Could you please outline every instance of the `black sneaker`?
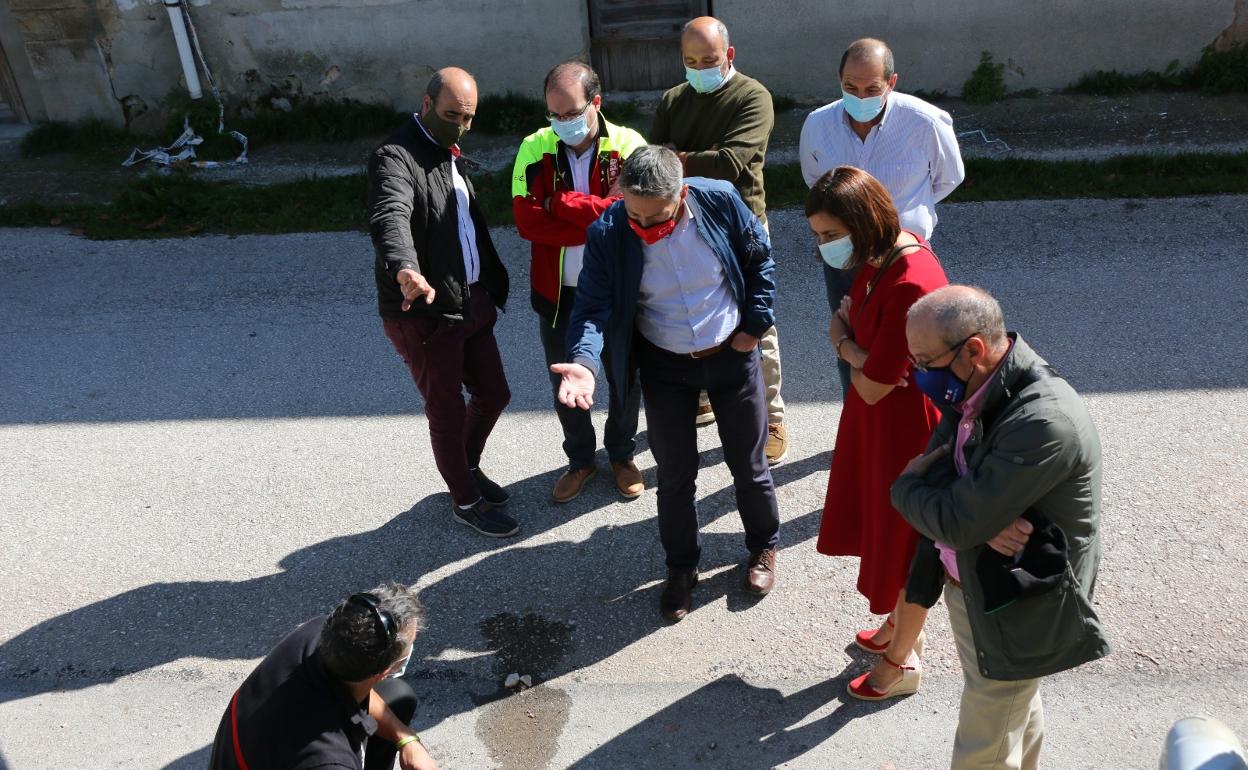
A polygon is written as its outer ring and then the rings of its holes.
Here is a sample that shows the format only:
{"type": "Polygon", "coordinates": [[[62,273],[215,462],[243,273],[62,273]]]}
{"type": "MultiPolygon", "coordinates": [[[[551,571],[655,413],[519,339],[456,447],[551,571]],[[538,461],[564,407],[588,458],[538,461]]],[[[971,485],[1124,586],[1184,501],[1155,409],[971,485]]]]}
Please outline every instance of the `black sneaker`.
{"type": "Polygon", "coordinates": [[[495,506],[502,506],[507,504],[510,499],[509,493],[503,488],[491,480],[478,468],[472,471],[482,497],[491,504],[495,506]]]}
{"type": "Polygon", "coordinates": [[[453,516],[456,521],[472,528],[486,536],[501,538],[508,537],[516,534],[519,528],[515,520],[483,498],[467,510],[453,504],[453,516]]]}

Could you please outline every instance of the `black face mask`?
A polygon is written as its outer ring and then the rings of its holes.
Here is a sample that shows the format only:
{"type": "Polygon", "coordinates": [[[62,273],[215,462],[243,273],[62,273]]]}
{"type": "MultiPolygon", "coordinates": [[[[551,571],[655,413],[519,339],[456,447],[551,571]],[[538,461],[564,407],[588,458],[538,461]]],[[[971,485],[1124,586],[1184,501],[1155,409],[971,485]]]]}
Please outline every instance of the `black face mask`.
{"type": "Polygon", "coordinates": [[[431,109],[421,115],[421,122],[437,144],[442,147],[448,149],[459,142],[467,131],[462,125],[456,122],[447,121],[438,115],[435,109],[431,109]]]}

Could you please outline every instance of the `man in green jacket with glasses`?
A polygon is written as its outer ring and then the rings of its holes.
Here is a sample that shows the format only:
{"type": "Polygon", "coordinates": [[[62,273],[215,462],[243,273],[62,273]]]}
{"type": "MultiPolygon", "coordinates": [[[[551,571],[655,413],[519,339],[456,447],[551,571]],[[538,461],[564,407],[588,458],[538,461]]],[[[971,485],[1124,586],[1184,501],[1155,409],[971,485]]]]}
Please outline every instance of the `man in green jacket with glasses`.
{"type": "Polygon", "coordinates": [[[952,768],[1036,768],[1043,735],[1043,712],[1039,692],[1040,678],[1106,656],[1110,649],[1091,603],[1100,554],[1101,450],[1097,430],[1078,394],[1016,334],[1007,334],[1000,305],[987,292],[968,286],[948,286],[926,295],[910,308],[906,331],[916,383],[945,413],[925,454],[912,460],[892,487],[892,503],[922,537],[912,568],[906,598],[931,606],[942,588],[965,677],[952,768]]]}

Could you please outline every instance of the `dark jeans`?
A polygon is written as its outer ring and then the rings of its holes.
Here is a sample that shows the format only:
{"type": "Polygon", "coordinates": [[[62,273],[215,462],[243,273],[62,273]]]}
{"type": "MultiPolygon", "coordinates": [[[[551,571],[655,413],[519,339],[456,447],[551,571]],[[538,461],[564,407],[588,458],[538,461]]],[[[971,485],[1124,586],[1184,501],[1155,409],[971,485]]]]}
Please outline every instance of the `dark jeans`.
{"type": "Polygon", "coordinates": [[[474,284],[471,289],[470,313],[466,321],[454,322],[440,318],[416,316],[399,320],[383,319],[385,333],[407,366],[424,402],[435,462],[457,505],[470,505],[481,497],[471,470],[478,466],[487,440],[499,416],[510,400],[510,393],[493,330],[498,314],[493,302],[484,289],[474,284]],[[470,397],[466,405],[463,395],[465,389],[470,397]]]}
{"type": "MultiPolygon", "coordinates": [[[[839,309],[843,297],[849,293],[857,274],[857,270],[841,270],[832,268],[823,262],[824,277],[828,303],[833,315],[839,309]]],[[[836,362],[842,386],[842,393],[843,401],[847,396],[851,383],[850,368],[847,362],[834,355],[836,362]]]]}
{"type": "Polygon", "coordinates": [[[764,452],[767,437],[767,405],[757,348],[743,354],[730,348],[700,360],[667,352],[638,336],[637,348],[647,419],[649,443],[657,464],[657,504],[661,540],[669,568],[693,568],[699,563],[700,549],[695,494],[699,460],[695,421],[699,392],[705,389],[714,410],[725,462],[732,473],[738,509],[744,526],[746,547],[751,553],[777,545],[779,521],[774,485],[764,452]]]}
{"type": "MultiPolygon", "coordinates": [[[[417,697],[413,689],[401,679],[385,679],[373,688],[399,720],[408,725],[415,716],[417,708],[417,697]]],[[[365,752],[364,770],[392,770],[398,752],[394,744],[379,737],[370,737],[365,752]]]]}
{"type": "MultiPolygon", "coordinates": [[[[564,435],[563,448],[572,470],[586,468],[593,466],[597,442],[590,411],[564,406],[557,397],[562,377],[549,371],[550,364],[567,362],[566,347],[567,327],[575,289],[566,289],[560,301],[561,311],[553,327],[550,319],[538,317],[539,331],[555,402],[555,409],[564,435]]],[[[609,404],[604,436],[604,445],[611,461],[627,461],[633,458],[635,450],[635,438],[638,427],[641,393],[633,373],[629,401],[621,407],[616,407],[615,388],[608,383],[609,404]]],[[[609,353],[604,349],[602,360],[607,360],[609,353]]]]}

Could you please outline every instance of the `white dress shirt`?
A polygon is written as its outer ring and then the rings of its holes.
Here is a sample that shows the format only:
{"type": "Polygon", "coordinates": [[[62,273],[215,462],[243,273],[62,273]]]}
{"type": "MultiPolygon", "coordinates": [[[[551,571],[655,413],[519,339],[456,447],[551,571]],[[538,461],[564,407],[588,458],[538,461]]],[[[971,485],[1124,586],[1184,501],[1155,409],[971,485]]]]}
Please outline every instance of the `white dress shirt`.
{"type": "Polygon", "coordinates": [[[686,354],[714,347],[727,339],[740,325],[740,309],[731,290],[720,259],[699,234],[696,226],[697,208],[691,197],[687,197],[683,215],[671,234],[652,245],[642,244],[644,258],[636,323],[642,335],[654,345],[674,353],[686,354]]]}
{"type": "MultiPolygon", "coordinates": [[[[460,155],[457,144],[452,150],[451,170],[453,187],[455,191],[459,238],[465,266],[466,284],[470,285],[479,281],[480,269],[480,261],[475,228],[470,209],[470,202],[467,185],[457,168],[460,155]]],[[[430,142],[436,142],[416,114],[418,124],[430,142]]]]}
{"type": "MultiPolygon", "coordinates": [[[[581,156],[577,156],[571,147],[565,147],[565,153],[570,164],[575,192],[586,194],[590,192],[589,185],[589,175],[594,155],[597,150],[597,141],[594,141],[581,156]]],[[[576,287],[583,262],[584,245],[565,246],[563,258],[562,283],[563,287],[576,287]]]]}
{"type": "Polygon", "coordinates": [[[799,154],[803,176],[810,187],[826,172],[838,166],[852,166],[868,172],[882,183],[893,199],[903,228],[929,239],[937,223],[935,204],[943,199],[963,181],[965,172],[951,117],[948,113],[918,98],[893,91],[887,98],[883,118],[871,129],[864,142],[851,127],[841,99],[814,111],[807,117],[800,135],[799,154]]]}

